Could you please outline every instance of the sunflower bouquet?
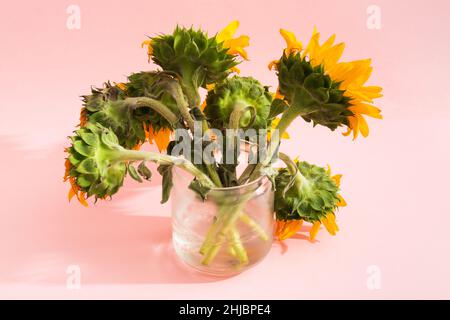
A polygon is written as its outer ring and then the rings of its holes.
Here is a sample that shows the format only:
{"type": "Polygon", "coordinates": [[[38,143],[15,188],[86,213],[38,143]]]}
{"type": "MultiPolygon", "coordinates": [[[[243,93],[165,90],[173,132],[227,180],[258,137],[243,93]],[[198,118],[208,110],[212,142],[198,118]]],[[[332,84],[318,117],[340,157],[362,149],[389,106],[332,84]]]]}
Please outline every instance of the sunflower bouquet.
{"type": "Polygon", "coordinates": [[[272,235],[244,208],[252,193],[242,194],[231,202],[213,195],[216,190],[229,190],[264,179],[270,181],[272,187],[271,208],[271,220],[276,221],[275,237],[284,240],[296,234],[304,222],[311,224],[310,239],[314,239],[322,224],[332,236],[338,231],[335,215],[338,208],[346,205],[339,188],[341,175],[332,175],[330,170],[287,155],[278,151],[281,139],[288,138],[287,128],[297,118],[335,130],[340,127],[346,128],[345,136],[353,134],[353,140],[360,134],[366,138],[369,132],[365,116],[381,119],[380,110],[373,105],[373,99],[381,97],[381,87],[365,85],[372,71],[370,59],[345,62],[339,61],[344,49],[344,43],[335,44],[334,35],[321,44],[316,29],[306,47],[291,32],[281,29],[280,32],[287,44],[279,59],[270,62],[269,69],[274,70],[278,79],[278,88],[273,92],[254,78],[239,76],[238,64],[249,58],[245,49],[249,44],[249,36],[234,37],[239,24],[236,20],[213,37],[201,30],[176,27],[172,34],[158,35],[143,42],[141,47],[146,47],[149,60],[160,66],[158,70],[133,73],[122,83],[107,82],[100,88],[93,88],[89,95],[84,96],[79,126],[70,138],[71,144],[67,149],[65,180],[70,182],[69,201],[75,197],[87,207],[89,198],[97,200],[111,197],[121,189],[126,175],[140,182],[151,179],[152,173],[146,163],[153,162],[158,165],[157,170],[162,177],[162,204],[168,200],[174,184],[173,168],[183,171],[190,176],[189,190],[202,202],[212,198],[219,207],[205,233],[197,252],[204,266],[210,265],[222,249],[241,266],[249,264],[248,250],[239,231],[238,223],[245,224],[264,241],[271,241],[272,235]],[[242,142],[256,146],[256,157],[239,172],[239,146],[242,142]],[[159,152],[140,150],[145,142],[156,143],[159,152]],[[241,135],[243,130],[251,131],[253,135],[241,135]],[[207,94],[202,102],[202,91],[207,94]],[[222,158],[216,157],[219,150],[222,158]]]}

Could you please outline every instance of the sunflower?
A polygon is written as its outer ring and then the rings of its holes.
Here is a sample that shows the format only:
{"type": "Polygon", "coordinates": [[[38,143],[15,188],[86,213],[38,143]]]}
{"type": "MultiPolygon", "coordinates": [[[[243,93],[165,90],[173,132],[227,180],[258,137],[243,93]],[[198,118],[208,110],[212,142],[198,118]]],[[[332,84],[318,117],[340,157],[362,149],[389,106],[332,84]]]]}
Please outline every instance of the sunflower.
{"type": "MultiPolygon", "coordinates": [[[[242,35],[236,38],[233,37],[237,30],[239,26],[239,21],[235,20],[229,24],[222,30],[216,35],[216,39],[217,43],[221,43],[223,47],[228,49],[228,54],[233,55],[237,55],[241,56],[244,60],[248,60],[248,54],[244,48],[249,46],[249,37],[245,35],[242,35]]],[[[150,61],[153,52],[152,39],[147,39],[141,43],[141,48],[147,47],[147,54],[150,61]]],[[[238,69],[234,69],[238,72],[238,69]]]]}
{"type": "Polygon", "coordinates": [[[275,235],[280,241],[287,239],[293,236],[300,230],[305,220],[313,225],[310,230],[310,240],[314,240],[322,224],[331,235],[335,235],[339,229],[336,223],[335,216],[335,212],[338,207],[346,206],[346,202],[339,193],[341,174],[331,175],[331,170],[329,165],[327,170],[304,162],[300,162],[296,159],[294,162],[298,171],[294,176],[299,175],[302,184],[299,188],[292,184],[293,176],[287,169],[281,169],[275,180],[276,184],[275,199],[275,209],[277,216],[275,235]]]}
{"type": "MultiPolygon", "coordinates": [[[[340,99],[339,103],[345,104],[345,107],[349,112],[348,116],[345,112],[339,112],[346,117],[346,121],[335,121],[330,128],[336,124],[341,125],[346,125],[348,128],[347,132],[343,133],[346,136],[353,132],[354,140],[360,132],[366,138],[369,133],[369,128],[364,116],[382,119],[381,110],[372,105],[373,99],[381,97],[382,88],[377,86],[365,86],[372,72],[371,60],[369,59],[346,62],[339,62],[345,47],[344,43],[335,44],[335,35],[333,35],[321,45],[319,41],[320,35],[314,27],[313,35],[305,49],[293,33],[283,29],[280,32],[286,42],[287,47],[284,51],[284,57],[289,57],[294,55],[304,62],[309,64],[314,72],[322,72],[324,76],[330,78],[331,83],[327,89],[332,89],[335,95],[342,93],[344,99],[340,99]]],[[[272,61],[269,65],[270,69],[274,68],[278,70],[281,60],[272,61]]],[[[336,107],[336,101],[331,101],[330,106],[336,107]]],[[[311,119],[314,121],[318,119],[311,119]]]]}
{"type": "MultiPolygon", "coordinates": [[[[177,28],[172,35],[164,35],[146,40],[141,43],[142,48],[146,47],[149,61],[152,59],[165,70],[177,72],[183,74],[182,70],[184,66],[179,66],[166,60],[173,60],[172,58],[179,58],[182,54],[179,50],[174,48],[175,38],[177,43],[184,40],[183,46],[190,47],[188,54],[192,64],[194,60],[198,64],[203,68],[211,68],[213,62],[216,64],[212,69],[210,73],[218,73],[215,76],[220,80],[222,70],[217,69],[218,66],[227,66],[227,70],[240,74],[240,70],[235,65],[239,62],[234,62],[232,58],[239,56],[244,60],[248,60],[248,55],[245,48],[249,46],[249,36],[243,35],[233,38],[239,26],[239,21],[234,20],[212,38],[208,38],[206,33],[191,29],[177,28]],[[175,52],[169,51],[168,46],[173,48],[175,52]],[[160,54],[164,52],[165,58],[160,54]],[[161,49],[163,43],[165,43],[163,49],[161,49]],[[174,52],[176,56],[172,57],[174,52]]],[[[214,83],[207,79],[206,84],[214,83]]],[[[207,77],[215,77],[211,74],[208,74],[207,77]]],[[[185,61],[181,62],[186,65],[185,61]]],[[[195,65],[194,69],[199,66],[195,65]]]]}

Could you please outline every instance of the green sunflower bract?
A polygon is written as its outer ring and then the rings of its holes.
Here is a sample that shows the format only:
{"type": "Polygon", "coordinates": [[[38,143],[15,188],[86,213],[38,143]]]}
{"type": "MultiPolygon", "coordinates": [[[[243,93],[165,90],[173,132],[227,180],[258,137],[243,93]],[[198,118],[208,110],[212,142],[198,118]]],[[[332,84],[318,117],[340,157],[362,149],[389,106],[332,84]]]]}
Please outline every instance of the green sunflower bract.
{"type": "Polygon", "coordinates": [[[241,107],[248,109],[241,118],[240,127],[246,128],[249,127],[257,129],[266,129],[272,101],[272,95],[269,93],[267,88],[262,86],[256,79],[249,77],[241,77],[235,76],[225,80],[209,91],[206,100],[206,107],[204,110],[205,115],[211,123],[214,128],[227,128],[230,121],[230,117],[234,110],[241,107]]]}

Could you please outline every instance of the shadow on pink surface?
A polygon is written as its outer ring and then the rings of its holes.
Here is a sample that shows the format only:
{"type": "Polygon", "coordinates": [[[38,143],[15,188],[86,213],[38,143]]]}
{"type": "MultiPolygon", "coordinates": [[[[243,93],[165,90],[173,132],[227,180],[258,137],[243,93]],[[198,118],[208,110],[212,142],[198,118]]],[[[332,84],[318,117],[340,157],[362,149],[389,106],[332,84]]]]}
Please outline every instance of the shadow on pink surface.
{"type": "MultiPolygon", "coordinates": [[[[0,161],[2,182],[1,186],[0,245],[0,255],[2,259],[0,266],[0,283],[38,283],[56,285],[65,285],[67,277],[66,271],[69,266],[76,265],[81,268],[81,284],[108,283],[190,283],[217,281],[217,279],[204,276],[184,266],[176,257],[171,244],[171,226],[169,217],[160,216],[124,215],[119,208],[137,193],[147,192],[148,196],[137,197],[150,212],[166,211],[159,205],[160,189],[156,187],[150,191],[127,180],[127,186],[115,198],[113,202],[104,201],[86,208],[75,202],[69,204],[67,200],[68,185],[62,182],[63,168],[63,145],[44,151],[29,151],[21,149],[15,145],[13,137],[0,137],[0,149],[4,155],[0,161]]],[[[150,185],[159,185],[159,178],[156,174],[150,185]]]]}

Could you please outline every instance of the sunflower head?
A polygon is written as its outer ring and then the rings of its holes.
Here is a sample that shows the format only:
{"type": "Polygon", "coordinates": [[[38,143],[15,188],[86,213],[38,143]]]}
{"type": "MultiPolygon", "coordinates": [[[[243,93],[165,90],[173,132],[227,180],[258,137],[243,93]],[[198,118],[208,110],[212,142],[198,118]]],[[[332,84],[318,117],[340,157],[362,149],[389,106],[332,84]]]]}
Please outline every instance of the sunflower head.
{"type": "Polygon", "coordinates": [[[272,95],[268,92],[267,88],[263,86],[256,79],[249,77],[243,77],[235,76],[225,80],[209,91],[206,100],[206,105],[204,112],[207,118],[211,121],[213,126],[217,128],[223,128],[228,126],[232,112],[237,108],[244,107],[246,110],[240,119],[240,127],[246,128],[250,127],[255,129],[266,128],[272,101],[272,95]]]}
{"type": "Polygon", "coordinates": [[[146,132],[145,128],[152,128],[152,132],[156,135],[161,131],[165,131],[169,132],[173,129],[170,123],[158,113],[149,107],[133,105],[127,102],[126,98],[131,97],[148,97],[159,100],[175,114],[179,112],[175,102],[171,95],[164,90],[167,84],[172,81],[177,81],[170,76],[160,72],[141,72],[130,75],[126,84],[114,85],[114,86],[109,83],[105,83],[103,88],[93,88],[91,94],[83,97],[84,102],[83,115],[83,126],[87,123],[98,123],[105,127],[110,128],[118,138],[121,145],[129,149],[135,148],[141,144],[146,140],[146,132]]]}
{"type": "Polygon", "coordinates": [[[122,185],[127,171],[126,163],[118,161],[111,156],[115,151],[124,149],[119,144],[119,140],[112,130],[107,129],[99,124],[88,123],[85,127],[78,129],[70,138],[73,144],[66,150],[68,154],[66,165],[66,179],[69,179],[71,183],[71,192],[69,196],[77,195],[78,198],[86,196],[86,197],[95,196],[96,199],[111,196],[117,192],[122,185]]]}
{"type": "Polygon", "coordinates": [[[152,38],[150,43],[148,44],[151,48],[150,55],[151,59],[165,71],[174,72],[181,76],[184,79],[190,79],[194,87],[204,87],[209,83],[213,83],[225,79],[230,72],[230,69],[238,64],[235,58],[235,55],[228,52],[228,48],[223,45],[223,42],[218,42],[216,37],[210,37],[204,32],[200,30],[189,29],[177,26],[173,33],[152,38]]]}
{"type": "Polygon", "coordinates": [[[306,58],[302,58],[300,53],[291,53],[287,55],[284,54],[277,64],[279,83],[279,92],[293,109],[307,122],[311,122],[315,125],[319,124],[327,127],[333,130],[342,125],[348,125],[348,117],[354,114],[348,109],[350,99],[344,95],[344,91],[339,89],[339,84],[333,81],[321,65],[313,66],[306,58]]]}
{"type": "Polygon", "coordinates": [[[145,133],[143,129],[142,121],[138,120],[134,115],[134,110],[125,102],[126,94],[118,86],[113,86],[109,83],[105,83],[103,88],[92,88],[91,95],[83,96],[85,115],[86,120],[84,124],[90,123],[95,124],[97,123],[112,130],[118,138],[121,144],[128,148],[132,148],[139,144],[145,140],[145,133]]]}
{"type": "Polygon", "coordinates": [[[338,62],[344,50],[344,43],[334,44],[335,39],[334,35],[322,44],[319,43],[320,34],[315,30],[312,37],[305,49],[292,33],[285,30],[280,31],[288,46],[280,59],[271,63],[269,67],[275,67],[278,73],[279,85],[279,91],[290,106],[295,109],[300,116],[307,121],[311,121],[315,124],[323,125],[333,130],[340,126],[348,127],[346,135],[353,131],[355,139],[359,132],[364,136],[368,135],[369,131],[367,123],[363,115],[381,119],[381,111],[372,105],[374,99],[382,96],[380,87],[365,85],[372,71],[370,59],[347,62],[338,62]]]}
{"type": "MultiPolygon", "coordinates": [[[[139,72],[131,74],[128,78],[128,82],[126,85],[126,92],[128,97],[149,97],[160,101],[175,114],[179,114],[179,110],[173,97],[166,89],[168,85],[178,81],[172,76],[163,72],[139,72]]],[[[142,121],[151,126],[154,132],[158,132],[161,130],[173,130],[172,124],[170,124],[167,120],[154,110],[148,107],[140,107],[133,110],[133,117],[137,119],[142,123],[142,121]]]]}
{"type": "Polygon", "coordinates": [[[340,200],[339,193],[339,188],[336,182],[324,168],[303,161],[296,163],[297,169],[297,173],[293,174],[288,170],[284,168],[280,169],[275,181],[276,188],[275,195],[275,211],[277,216],[277,220],[296,220],[300,219],[311,222],[320,221],[321,218],[325,217],[327,213],[334,212],[340,200]]]}

